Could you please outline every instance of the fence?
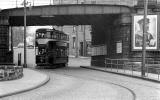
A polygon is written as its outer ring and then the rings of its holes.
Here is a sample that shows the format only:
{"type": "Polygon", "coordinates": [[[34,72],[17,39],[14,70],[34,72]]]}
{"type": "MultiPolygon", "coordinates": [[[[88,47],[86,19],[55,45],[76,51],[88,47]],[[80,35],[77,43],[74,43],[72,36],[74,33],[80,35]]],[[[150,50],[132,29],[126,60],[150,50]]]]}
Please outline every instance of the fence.
{"type": "MultiPolygon", "coordinates": [[[[127,74],[133,76],[140,76],[141,78],[141,70],[142,64],[140,60],[136,60],[124,59],[113,59],[107,58],[104,60],[93,60],[91,61],[95,63],[99,62],[104,63],[105,67],[104,69],[103,67],[104,70],[118,73],[127,74]]],[[[148,78],[154,79],[156,80],[160,80],[160,61],[156,61],[151,59],[146,59],[146,64],[144,65],[146,65],[144,69],[145,69],[145,77],[148,78]]]]}

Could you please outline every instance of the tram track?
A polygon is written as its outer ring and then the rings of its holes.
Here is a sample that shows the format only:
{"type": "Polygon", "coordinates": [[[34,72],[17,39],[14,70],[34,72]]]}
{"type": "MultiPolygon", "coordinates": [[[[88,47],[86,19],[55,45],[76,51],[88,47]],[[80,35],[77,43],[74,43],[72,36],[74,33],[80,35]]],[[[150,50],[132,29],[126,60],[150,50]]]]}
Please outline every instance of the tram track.
{"type": "MultiPolygon", "coordinates": [[[[98,79],[99,77],[94,76],[94,78],[92,77],[85,77],[76,75],[72,75],[68,73],[61,73],[54,71],[56,74],[61,75],[62,75],[73,78],[80,79],[87,81],[89,80],[92,81],[101,82],[106,84],[113,85],[117,87],[119,87],[126,90],[130,93],[131,93],[132,97],[131,100],[137,100],[137,97],[134,91],[131,89],[122,85],[114,83],[114,82],[104,80],[100,79],[98,79]],[[95,77],[96,77],[96,78],[95,79],[95,77]]],[[[68,71],[69,71],[69,70],[68,69],[68,71]]],[[[104,79],[104,78],[103,77],[103,79],[104,79]]]]}

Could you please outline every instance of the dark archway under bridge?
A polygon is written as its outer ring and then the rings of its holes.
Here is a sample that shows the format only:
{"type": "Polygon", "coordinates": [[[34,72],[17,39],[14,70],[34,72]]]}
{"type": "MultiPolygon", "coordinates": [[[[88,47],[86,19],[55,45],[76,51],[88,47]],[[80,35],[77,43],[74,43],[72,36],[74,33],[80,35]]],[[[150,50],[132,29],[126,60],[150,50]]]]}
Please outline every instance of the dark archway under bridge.
{"type": "MultiPolygon", "coordinates": [[[[52,17],[48,17],[44,16],[46,17],[36,16],[27,16],[27,26],[37,26],[52,25],[62,26],[67,25],[91,25],[95,24],[96,21],[100,19],[104,19],[109,20],[109,17],[114,16],[118,16],[118,14],[111,14],[109,15],[56,15],[52,17]]],[[[23,17],[19,16],[11,16],[9,19],[10,26],[23,26],[24,24],[23,17]]]]}

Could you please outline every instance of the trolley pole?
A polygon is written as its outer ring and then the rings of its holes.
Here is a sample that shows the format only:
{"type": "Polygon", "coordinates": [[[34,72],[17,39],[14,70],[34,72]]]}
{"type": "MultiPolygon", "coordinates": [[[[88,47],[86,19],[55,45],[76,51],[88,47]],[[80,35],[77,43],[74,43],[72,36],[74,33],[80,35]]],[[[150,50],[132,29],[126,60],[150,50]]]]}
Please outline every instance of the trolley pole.
{"type": "Polygon", "coordinates": [[[34,6],[34,0],[33,1],[32,5],[34,6]]]}
{"type": "Polygon", "coordinates": [[[22,67],[27,68],[26,55],[26,0],[24,0],[24,66],[22,67]]]}
{"type": "Polygon", "coordinates": [[[17,7],[18,9],[17,0],[16,1],[16,9],[17,7]]]}
{"type": "Polygon", "coordinates": [[[143,27],[143,41],[142,54],[142,61],[141,72],[141,76],[144,77],[145,77],[145,63],[146,49],[146,30],[147,32],[146,27],[146,23],[147,11],[148,7],[147,9],[148,4],[148,0],[144,0],[144,14],[143,27]]]}

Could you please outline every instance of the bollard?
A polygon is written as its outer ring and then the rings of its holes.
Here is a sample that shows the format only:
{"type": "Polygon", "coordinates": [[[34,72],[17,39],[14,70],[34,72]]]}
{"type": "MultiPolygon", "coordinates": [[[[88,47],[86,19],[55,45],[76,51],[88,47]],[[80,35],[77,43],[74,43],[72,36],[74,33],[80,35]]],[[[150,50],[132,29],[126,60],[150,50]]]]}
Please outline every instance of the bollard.
{"type": "Polygon", "coordinates": [[[133,69],[134,65],[132,65],[132,77],[133,75],[133,69]]]}
{"type": "Polygon", "coordinates": [[[116,60],[117,66],[117,73],[118,71],[118,60],[116,60]]]}
{"type": "Polygon", "coordinates": [[[105,72],[106,70],[106,60],[104,61],[105,67],[105,72]]]}
{"type": "Polygon", "coordinates": [[[158,72],[158,81],[159,79],[159,70],[158,72]]]}
{"type": "Polygon", "coordinates": [[[149,73],[148,70],[149,66],[147,66],[147,78],[149,73]]]}
{"type": "Polygon", "coordinates": [[[123,69],[125,74],[125,64],[123,64],[123,69]]]}
{"type": "Polygon", "coordinates": [[[18,66],[21,66],[21,53],[18,53],[18,66]]]}
{"type": "Polygon", "coordinates": [[[112,59],[111,61],[111,72],[112,70],[112,59]]]}
{"type": "Polygon", "coordinates": [[[126,62],[123,62],[123,66],[124,72],[125,74],[125,70],[126,62]]]}

